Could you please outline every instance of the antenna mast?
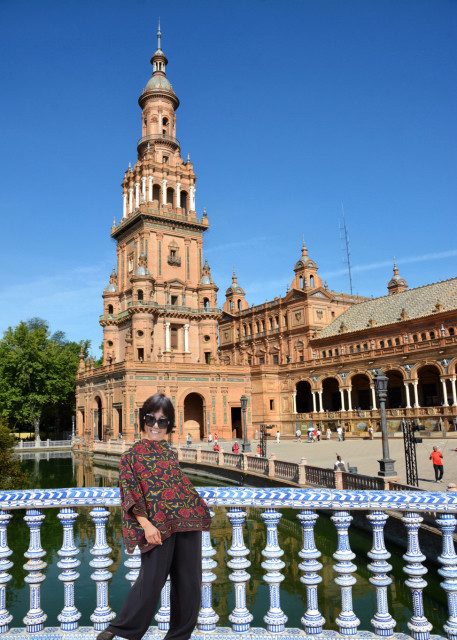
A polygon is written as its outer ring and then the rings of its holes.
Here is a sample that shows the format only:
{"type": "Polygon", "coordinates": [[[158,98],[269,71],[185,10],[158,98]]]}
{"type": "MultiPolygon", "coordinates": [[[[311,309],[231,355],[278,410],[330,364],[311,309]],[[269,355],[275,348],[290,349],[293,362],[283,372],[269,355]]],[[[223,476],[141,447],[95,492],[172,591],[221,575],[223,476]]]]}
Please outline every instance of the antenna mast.
{"type": "Polygon", "coordinates": [[[345,218],[343,202],[342,204],[342,214],[343,224],[342,229],[344,234],[344,238],[346,253],[346,259],[348,270],[349,281],[350,287],[350,292],[353,296],[353,288],[350,256],[349,241],[347,227],[345,218]]]}

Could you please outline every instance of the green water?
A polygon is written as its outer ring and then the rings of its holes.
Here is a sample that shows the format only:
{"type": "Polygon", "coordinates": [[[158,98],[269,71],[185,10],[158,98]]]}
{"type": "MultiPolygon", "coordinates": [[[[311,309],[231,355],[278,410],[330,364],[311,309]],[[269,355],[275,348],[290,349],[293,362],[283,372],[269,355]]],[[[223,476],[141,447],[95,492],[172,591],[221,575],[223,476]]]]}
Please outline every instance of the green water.
{"type": "MultiPolygon", "coordinates": [[[[300,580],[298,553],[302,547],[302,532],[294,510],[284,508],[279,526],[279,543],[284,552],[285,567],[283,571],[285,578],[281,586],[281,606],[288,617],[287,626],[301,628],[300,619],[306,609],[305,589],[300,580]]],[[[111,486],[117,484],[115,470],[93,466],[91,457],[77,457],[73,462],[70,458],[22,462],[34,477],[34,486],[38,488],[64,488],[74,486],[111,486]]],[[[263,581],[264,571],[260,565],[263,560],[261,553],[266,544],[265,528],[259,509],[250,508],[244,530],[245,544],[250,550],[250,579],[247,585],[247,606],[254,617],[252,625],[266,627],[263,618],[268,609],[268,589],[263,581]]],[[[62,544],[62,528],[57,516],[58,509],[48,509],[41,530],[43,547],[47,554],[44,559],[48,564],[45,581],[42,585],[42,607],[48,616],[45,626],[58,626],[57,616],[63,606],[63,585],[58,579],[57,552],[62,544]]],[[[322,554],[320,561],[324,565],[320,573],[323,579],[319,587],[319,607],[326,620],[325,628],[338,630],[334,621],[340,612],[340,590],[334,582],[333,557],[337,544],[337,535],[332,522],[326,516],[320,515],[315,528],[316,546],[322,554]]],[[[218,625],[231,626],[227,617],[234,607],[234,594],[226,563],[230,558],[227,553],[231,545],[231,527],[226,516],[226,508],[216,508],[211,533],[213,546],[218,551],[214,558],[219,565],[213,570],[218,578],[213,584],[213,606],[220,618],[218,625]]],[[[28,529],[23,520],[24,511],[15,512],[8,529],[8,543],[13,552],[11,559],[15,565],[10,572],[13,576],[7,588],[7,607],[13,615],[12,627],[23,626],[22,620],[29,607],[29,588],[24,582],[23,555],[28,546],[28,529]]],[[[75,527],[75,539],[81,563],[75,591],[75,604],[82,614],[80,625],[91,625],[90,616],[95,607],[95,584],[90,578],[92,571],[90,550],[94,543],[94,526],[89,514],[91,508],[80,508],[75,527]]],[[[371,537],[357,529],[350,528],[350,546],[356,557],[353,561],[357,568],[355,575],[357,582],[353,589],[354,610],[361,623],[361,629],[372,630],[370,620],[376,610],[375,588],[369,583],[368,559],[367,554],[371,547],[371,537]]],[[[107,538],[113,563],[109,570],[113,573],[110,589],[110,606],[118,612],[131,585],[125,578],[127,571],[123,564],[127,557],[124,553],[121,531],[120,509],[112,509],[107,528],[107,538]]],[[[407,622],[411,616],[410,591],[404,584],[402,550],[388,544],[391,557],[393,583],[389,589],[389,610],[397,622],[396,632],[408,633],[407,622]]],[[[425,614],[434,626],[433,633],[443,634],[442,626],[447,618],[447,607],[445,595],[439,584],[440,578],[434,565],[429,563],[426,578],[428,585],[424,599],[425,614]]],[[[213,479],[202,483],[202,478],[190,477],[196,486],[215,486],[213,479]]]]}

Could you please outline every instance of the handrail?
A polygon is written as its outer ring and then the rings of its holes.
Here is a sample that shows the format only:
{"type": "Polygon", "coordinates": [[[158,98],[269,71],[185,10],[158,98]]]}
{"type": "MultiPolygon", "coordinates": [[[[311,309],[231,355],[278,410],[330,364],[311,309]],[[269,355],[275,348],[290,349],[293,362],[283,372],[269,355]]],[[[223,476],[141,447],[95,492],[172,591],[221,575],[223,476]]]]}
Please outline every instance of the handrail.
{"type": "MultiPolygon", "coordinates": [[[[456,525],[457,493],[392,491],[349,491],[330,489],[219,487],[204,487],[196,489],[210,507],[225,507],[228,520],[232,528],[232,546],[219,555],[214,548],[210,531],[204,532],[202,539],[202,604],[197,624],[197,632],[217,631],[218,640],[230,640],[236,634],[250,631],[252,616],[247,607],[246,591],[250,580],[248,556],[252,550],[245,546],[244,527],[247,506],[258,507],[267,533],[262,565],[265,570],[264,582],[268,585],[265,620],[267,633],[278,634],[289,631],[294,636],[303,636],[303,631],[286,628],[287,618],[280,606],[281,584],[285,565],[278,535],[281,513],[276,509],[286,507],[296,510],[303,533],[303,547],[299,554],[302,561],[298,566],[306,589],[307,608],[301,620],[306,635],[322,636],[326,620],[319,610],[318,584],[323,580],[319,573],[324,566],[317,560],[321,554],[315,544],[314,529],[319,509],[334,512],[330,519],[336,529],[338,543],[334,554],[335,582],[341,589],[341,609],[336,621],[340,634],[354,638],[375,638],[393,630],[397,623],[389,612],[387,590],[392,581],[388,574],[393,569],[387,562],[390,556],[384,543],[384,527],[388,518],[386,511],[402,511],[408,548],[403,569],[407,575],[406,586],[411,590],[412,615],[408,625],[411,636],[417,640],[429,640],[432,625],[424,615],[423,600],[427,582],[422,578],[426,571],[418,535],[423,513],[438,513],[435,522],[442,535],[442,554],[437,558],[443,567],[438,571],[443,579],[441,586],[447,594],[449,618],[444,627],[452,640],[457,633],[455,576],[457,569],[457,556],[454,550],[452,537],[456,525]],[[360,622],[352,609],[352,587],[356,583],[357,567],[351,562],[354,557],[350,547],[349,529],[355,510],[368,511],[367,519],[371,526],[373,543],[367,568],[372,575],[370,581],[376,590],[376,610],[371,620],[375,635],[358,631],[360,622]],[[217,628],[218,615],[213,608],[212,585],[216,577],[214,569],[228,551],[229,580],[235,583],[235,607],[229,617],[233,629],[217,628]]],[[[25,510],[24,519],[30,531],[30,543],[25,555],[28,561],[24,566],[30,590],[30,610],[24,619],[25,629],[14,629],[12,637],[23,639],[34,637],[45,639],[70,637],[65,633],[78,631],[79,612],[75,603],[75,584],[79,576],[75,569],[80,565],[74,529],[79,507],[91,507],[90,516],[95,528],[91,565],[95,569],[90,577],[96,584],[96,606],[91,616],[95,633],[102,631],[116,615],[109,605],[109,586],[112,574],[107,568],[114,564],[106,535],[106,527],[110,514],[109,507],[117,507],[121,504],[119,488],[95,488],[45,489],[0,492],[0,604],[0,637],[10,631],[11,616],[5,606],[7,585],[12,577],[8,572],[14,564],[9,560],[12,553],[7,544],[7,529],[14,510],[25,510]],[[43,511],[49,508],[58,508],[63,531],[63,546],[58,552],[59,580],[63,582],[64,606],[58,617],[61,630],[43,628],[47,617],[41,606],[41,587],[44,580],[52,580],[44,575],[46,551],[42,546],[40,530],[46,516],[43,511]]],[[[156,618],[159,631],[167,631],[170,619],[170,591],[166,584],[162,592],[162,605],[156,618]]],[[[141,564],[137,548],[124,563],[129,571],[126,577],[133,585],[138,575],[141,564]]],[[[265,634],[265,630],[256,629],[253,634],[265,634]]],[[[295,558],[285,556],[290,565],[295,558]]],[[[196,449],[189,449],[188,454],[196,454],[196,449]]]]}

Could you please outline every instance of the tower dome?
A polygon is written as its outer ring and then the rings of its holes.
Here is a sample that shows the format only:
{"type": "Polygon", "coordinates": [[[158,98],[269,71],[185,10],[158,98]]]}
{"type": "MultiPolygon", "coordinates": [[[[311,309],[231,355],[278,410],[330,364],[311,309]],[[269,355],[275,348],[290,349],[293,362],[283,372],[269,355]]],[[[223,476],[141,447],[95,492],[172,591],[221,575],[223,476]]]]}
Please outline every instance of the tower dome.
{"type": "Polygon", "coordinates": [[[173,100],[175,110],[179,105],[179,101],[174,92],[171,84],[166,76],[165,68],[168,63],[168,61],[164,53],[161,48],[161,40],[160,21],[159,23],[157,35],[158,39],[158,47],[151,59],[151,63],[153,67],[153,73],[146,86],[140,98],[140,107],[144,99],[153,94],[168,94],[173,100]]]}

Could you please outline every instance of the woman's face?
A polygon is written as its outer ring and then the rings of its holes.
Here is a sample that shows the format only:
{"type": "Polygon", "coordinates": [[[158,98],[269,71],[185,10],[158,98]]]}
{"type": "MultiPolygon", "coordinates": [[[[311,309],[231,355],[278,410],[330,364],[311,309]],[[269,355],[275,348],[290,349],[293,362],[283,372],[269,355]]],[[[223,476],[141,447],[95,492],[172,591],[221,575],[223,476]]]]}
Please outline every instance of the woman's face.
{"type": "Polygon", "coordinates": [[[160,419],[167,419],[162,409],[157,410],[159,411],[147,414],[146,419],[144,425],[144,437],[152,441],[159,441],[164,440],[167,436],[167,428],[160,428],[159,423],[160,419]],[[153,416],[155,419],[155,424],[151,425],[152,420],[150,416],[153,416]]]}

